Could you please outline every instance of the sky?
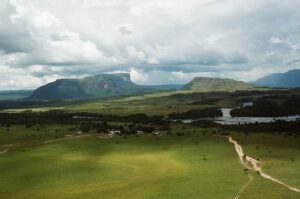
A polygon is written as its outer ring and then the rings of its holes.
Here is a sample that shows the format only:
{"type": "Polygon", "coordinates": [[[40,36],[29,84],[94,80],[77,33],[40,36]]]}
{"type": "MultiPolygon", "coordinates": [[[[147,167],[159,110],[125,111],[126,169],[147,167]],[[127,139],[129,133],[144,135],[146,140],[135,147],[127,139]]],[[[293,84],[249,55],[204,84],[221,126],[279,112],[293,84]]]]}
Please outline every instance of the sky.
{"type": "Polygon", "coordinates": [[[219,77],[230,78],[250,82],[270,73],[283,72],[293,69],[300,68],[300,0],[294,0],[150,0],[70,0],[66,1],[58,0],[1,0],[0,7],[0,90],[27,89],[33,89],[60,78],[77,78],[104,73],[129,72],[134,83],[141,84],[183,84],[198,76],[219,77]]]}

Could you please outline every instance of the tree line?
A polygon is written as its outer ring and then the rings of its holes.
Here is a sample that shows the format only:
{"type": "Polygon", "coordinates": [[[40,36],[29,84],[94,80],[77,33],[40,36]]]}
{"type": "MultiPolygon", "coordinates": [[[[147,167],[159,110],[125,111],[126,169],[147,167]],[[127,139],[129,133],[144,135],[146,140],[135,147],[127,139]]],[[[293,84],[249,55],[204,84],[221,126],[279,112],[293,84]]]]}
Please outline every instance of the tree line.
{"type": "Polygon", "coordinates": [[[221,130],[219,131],[224,131],[245,132],[259,132],[272,133],[276,132],[278,133],[282,132],[287,133],[291,133],[296,135],[300,135],[300,121],[288,122],[279,120],[272,123],[258,123],[240,124],[224,125],[218,124],[212,121],[208,121],[202,120],[200,121],[196,121],[191,123],[191,125],[201,128],[215,128],[221,130]]]}
{"type": "Polygon", "coordinates": [[[215,117],[222,116],[222,111],[216,108],[207,108],[205,109],[192,109],[188,111],[184,112],[176,112],[168,114],[168,118],[171,119],[193,119],[204,118],[215,117]]]}
{"type": "Polygon", "coordinates": [[[30,124],[28,125],[45,124],[73,124],[83,122],[127,122],[144,124],[148,124],[163,125],[169,123],[163,119],[163,116],[149,116],[145,114],[133,114],[124,116],[116,115],[106,115],[94,113],[86,113],[82,112],[78,113],[73,113],[61,111],[53,110],[55,111],[39,112],[33,112],[11,113],[0,113],[0,124],[7,124],[16,125],[18,124],[23,125],[30,124]]]}

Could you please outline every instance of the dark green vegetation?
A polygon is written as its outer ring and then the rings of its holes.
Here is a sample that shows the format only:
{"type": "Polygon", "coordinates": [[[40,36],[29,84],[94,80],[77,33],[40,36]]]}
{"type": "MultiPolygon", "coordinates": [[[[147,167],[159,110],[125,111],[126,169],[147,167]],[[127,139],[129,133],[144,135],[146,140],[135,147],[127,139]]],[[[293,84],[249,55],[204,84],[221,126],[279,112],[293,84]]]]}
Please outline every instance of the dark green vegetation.
{"type": "Polygon", "coordinates": [[[0,113],[0,125],[3,127],[9,127],[12,125],[22,125],[29,129],[34,126],[40,125],[45,126],[50,125],[71,125],[75,127],[71,128],[75,131],[89,132],[106,133],[111,129],[118,130],[120,131],[120,134],[135,134],[140,131],[147,133],[151,133],[156,130],[164,132],[169,132],[170,128],[170,123],[166,121],[160,116],[148,116],[144,114],[137,114],[124,116],[110,115],[104,115],[88,113],[68,113],[60,111],[51,111],[47,112],[38,112],[34,113],[30,112],[18,113],[19,114],[11,113],[0,113]]]}
{"type": "Polygon", "coordinates": [[[21,99],[17,100],[0,100],[0,110],[9,109],[28,108],[26,107],[31,108],[39,107],[44,106],[42,107],[51,106],[58,106],[64,104],[69,104],[69,102],[54,101],[38,100],[26,100],[21,99]]]}
{"type": "Polygon", "coordinates": [[[29,90],[13,90],[15,91],[11,90],[13,91],[0,91],[0,100],[11,100],[25,98],[31,95],[33,91],[29,90]]]}
{"type": "Polygon", "coordinates": [[[295,69],[297,70],[292,70],[285,73],[278,73],[269,75],[262,78],[256,81],[255,84],[259,86],[275,87],[280,88],[293,88],[300,87],[300,69],[295,69]]]}
{"type": "Polygon", "coordinates": [[[28,98],[33,99],[48,100],[67,99],[71,99],[93,97],[107,97],[127,95],[132,95],[141,92],[138,86],[131,82],[129,74],[123,73],[121,74],[104,74],[88,77],[81,79],[61,79],[43,86],[34,91],[33,94],[28,98]]]}
{"type": "Polygon", "coordinates": [[[239,81],[234,80],[230,79],[215,78],[201,77],[195,77],[191,82],[184,86],[184,89],[187,89],[199,92],[203,92],[222,91],[228,91],[247,90],[251,90],[255,88],[255,86],[239,81]]]}
{"type": "Polygon", "coordinates": [[[191,125],[200,128],[213,128],[225,131],[243,132],[248,133],[260,132],[269,133],[271,134],[275,132],[280,132],[286,135],[292,135],[299,136],[300,134],[300,121],[289,122],[281,121],[280,120],[270,123],[259,123],[239,124],[225,125],[217,124],[212,121],[199,120],[201,121],[196,121],[191,123],[191,125]]]}
{"type": "Polygon", "coordinates": [[[30,112],[30,111],[18,113],[0,113],[0,124],[28,124],[32,123],[33,125],[42,124],[54,124],[52,123],[63,124],[76,123],[79,121],[91,121],[95,122],[100,121],[124,122],[147,123],[151,123],[164,124],[168,122],[163,119],[163,116],[148,116],[144,114],[133,114],[124,116],[114,115],[105,115],[93,113],[82,113],[78,112],[76,113],[60,111],[54,111],[40,112],[30,112]]]}
{"type": "Polygon", "coordinates": [[[296,115],[300,114],[300,94],[298,93],[292,93],[284,94],[283,92],[283,94],[267,96],[262,97],[255,100],[253,106],[249,106],[237,109],[231,111],[232,116],[239,116],[243,117],[247,116],[260,117],[274,117],[285,116],[296,115]]]}
{"type": "Polygon", "coordinates": [[[218,109],[214,108],[208,108],[204,109],[194,109],[184,112],[180,112],[170,113],[168,116],[169,119],[193,119],[204,118],[215,117],[222,116],[222,112],[218,109]]]}

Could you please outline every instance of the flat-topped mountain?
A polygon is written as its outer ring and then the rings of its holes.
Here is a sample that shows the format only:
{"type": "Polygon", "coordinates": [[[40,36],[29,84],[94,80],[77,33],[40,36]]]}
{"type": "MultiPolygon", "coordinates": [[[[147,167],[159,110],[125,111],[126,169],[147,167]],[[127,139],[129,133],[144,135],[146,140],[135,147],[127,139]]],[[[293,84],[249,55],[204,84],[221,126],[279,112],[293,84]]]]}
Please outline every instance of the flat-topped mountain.
{"type": "Polygon", "coordinates": [[[297,70],[292,70],[285,73],[275,73],[264,77],[259,79],[255,82],[256,85],[261,86],[271,87],[286,88],[293,88],[300,87],[300,69],[295,69],[297,70]]]}
{"type": "Polygon", "coordinates": [[[94,76],[91,76],[80,79],[59,79],[55,81],[40,87],[33,92],[29,99],[49,100],[70,99],[82,98],[93,97],[108,97],[137,94],[140,90],[138,86],[131,81],[129,74],[125,73],[120,73],[118,74],[102,74],[94,76]]]}
{"type": "Polygon", "coordinates": [[[137,95],[146,92],[154,92],[162,90],[172,90],[177,89],[192,90],[196,92],[224,91],[247,90],[255,88],[251,85],[243,82],[230,79],[199,77],[194,78],[193,80],[184,86],[178,85],[172,87],[168,85],[162,85],[154,87],[152,86],[145,86],[137,85],[132,82],[128,73],[121,73],[117,74],[102,74],[94,76],[91,76],[80,79],[59,79],[53,82],[47,84],[36,89],[28,99],[41,100],[56,100],[71,99],[94,98],[137,95]]]}
{"type": "Polygon", "coordinates": [[[253,85],[245,83],[245,82],[233,80],[231,79],[216,78],[202,77],[196,77],[191,81],[184,86],[184,89],[192,90],[197,92],[201,92],[220,91],[230,91],[243,90],[247,90],[255,88],[253,85]]]}

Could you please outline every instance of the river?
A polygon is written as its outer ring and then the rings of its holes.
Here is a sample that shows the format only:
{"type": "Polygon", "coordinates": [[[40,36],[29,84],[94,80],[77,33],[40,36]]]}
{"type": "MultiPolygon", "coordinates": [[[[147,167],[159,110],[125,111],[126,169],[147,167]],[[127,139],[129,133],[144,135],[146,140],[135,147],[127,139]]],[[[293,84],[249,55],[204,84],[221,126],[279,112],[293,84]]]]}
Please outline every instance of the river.
{"type": "Polygon", "coordinates": [[[222,116],[220,117],[211,118],[191,119],[182,120],[182,122],[186,123],[190,123],[194,121],[206,120],[210,120],[215,122],[216,123],[224,125],[244,124],[259,123],[271,123],[279,120],[284,121],[290,122],[300,120],[300,115],[296,115],[279,117],[232,117],[230,112],[234,109],[247,106],[251,106],[254,104],[251,102],[246,102],[248,103],[244,103],[240,106],[235,108],[223,108],[219,109],[222,111],[222,116]]]}

